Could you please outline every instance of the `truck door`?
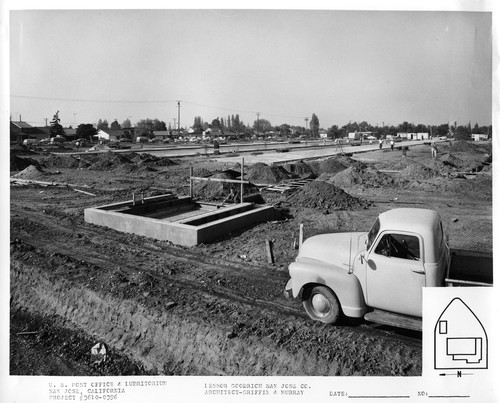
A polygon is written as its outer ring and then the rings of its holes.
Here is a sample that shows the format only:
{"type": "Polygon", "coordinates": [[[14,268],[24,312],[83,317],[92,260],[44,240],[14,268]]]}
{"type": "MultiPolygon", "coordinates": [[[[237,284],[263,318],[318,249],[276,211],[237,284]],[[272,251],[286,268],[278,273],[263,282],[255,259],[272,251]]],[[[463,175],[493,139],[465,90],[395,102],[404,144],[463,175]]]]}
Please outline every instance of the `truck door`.
{"type": "Polygon", "coordinates": [[[413,316],[422,316],[422,289],[425,285],[425,274],[422,256],[422,244],[420,238],[416,235],[385,232],[379,236],[378,241],[372,248],[367,260],[367,276],[366,280],[367,302],[371,307],[413,316]]]}

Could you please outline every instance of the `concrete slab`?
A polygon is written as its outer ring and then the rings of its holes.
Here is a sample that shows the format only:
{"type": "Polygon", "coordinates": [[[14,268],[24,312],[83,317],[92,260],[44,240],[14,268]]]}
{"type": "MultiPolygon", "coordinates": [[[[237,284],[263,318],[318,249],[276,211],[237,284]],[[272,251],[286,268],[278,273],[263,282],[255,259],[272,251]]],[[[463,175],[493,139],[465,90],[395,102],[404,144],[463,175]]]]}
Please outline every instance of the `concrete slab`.
{"type": "MultiPolygon", "coordinates": [[[[340,148],[330,142],[326,145],[306,148],[290,148],[289,152],[267,151],[261,154],[256,155],[248,154],[233,157],[229,155],[223,156],[215,159],[220,162],[235,163],[240,162],[243,156],[246,164],[264,163],[268,165],[277,165],[304,160],[304,161],[331,157],[341,153],[348,153],[357,154],[371,151],[375,151],[379,149],[378,143],[366,144],[359,146],[344,145],[340,148]]],[[[396,143],[395,148],[396,150],[401,147],[410,147],[422,145],[427,141],[418,141],[406,141],[396,143]]],[[[390,149],[389,144],[384,144],[383,149],[390,149]]]]}
{"type": "Polygon", "coordinates": [[[195,202],[189,197],[177,197],[170,195],[163,195],[143,199],[145,200],[134,203],[133,200],[91,208],[84,209],[84,218],[86,222],[114,229],[118,231],[144,236],[160,240],[166,240],[178,245],[193,246],[202,243],[210,243],[228,233],[239,230],[255,223],[276,219],[276,212],[272,206],[258,205],[251,203],[243,203],[220,207],[215,205],[195,202]]]}

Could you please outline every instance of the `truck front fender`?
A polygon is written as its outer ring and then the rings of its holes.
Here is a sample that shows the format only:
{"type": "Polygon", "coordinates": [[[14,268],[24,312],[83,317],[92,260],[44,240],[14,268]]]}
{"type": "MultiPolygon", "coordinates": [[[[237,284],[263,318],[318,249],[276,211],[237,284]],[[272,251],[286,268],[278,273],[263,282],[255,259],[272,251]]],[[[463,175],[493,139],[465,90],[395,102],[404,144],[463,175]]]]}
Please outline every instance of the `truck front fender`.
{"type": "Polygon", "coordinates": [[[291,290],[293,297],[297,297],[304,288],[315,285],[324,285],[331,289],[337,296],[341,305],[343,313],[347,316],[352,317],[361,317],[367,312],[368,308],[365,302],[363,292],[359,280],[354,274],[350,274],[344,269],[331,265],[316,261],[312,261],[306,262],[302,261],[290,263],[289,269],[290,279],[285,288],[291,290]]]}

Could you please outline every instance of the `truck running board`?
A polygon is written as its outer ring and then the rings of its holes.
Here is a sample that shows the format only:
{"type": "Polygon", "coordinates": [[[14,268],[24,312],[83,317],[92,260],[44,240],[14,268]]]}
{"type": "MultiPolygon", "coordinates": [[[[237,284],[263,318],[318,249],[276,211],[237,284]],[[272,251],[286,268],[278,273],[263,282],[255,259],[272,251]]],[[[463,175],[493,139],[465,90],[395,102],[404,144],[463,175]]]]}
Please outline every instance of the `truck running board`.
{"type": "Polygon", "coordinates": [[[368,321],[375,322],[396,327],[404,328],[418,331],[422,331],[422,322],[421,318],[414,317],[390,312],[381,310],[375,310],[365,314],[364,319],[368,321]]]}

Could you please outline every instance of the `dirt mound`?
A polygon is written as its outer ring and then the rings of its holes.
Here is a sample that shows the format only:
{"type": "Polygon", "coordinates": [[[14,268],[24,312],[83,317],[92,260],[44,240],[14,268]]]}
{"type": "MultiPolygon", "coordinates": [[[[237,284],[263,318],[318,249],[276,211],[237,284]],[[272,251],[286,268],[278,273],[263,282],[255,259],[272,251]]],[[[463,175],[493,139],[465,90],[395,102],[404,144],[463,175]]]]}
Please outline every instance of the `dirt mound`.
{"type": "Polygon", "coordinates": [[[30,180],[37,180],[44,179],[47,175],[42,169],[41,167],[33,165],[30,165],[22,171],[13,176],[16,178],[30,180]]]}
{"type": "Polygon", "coordinates": [[[130,164],[133,164],[125,155],[113,153],[114,152],[108,152],[98,156],[97,161],[88,167],[91,170],[110,170],[118,168],[125,168],[128,164],[128,168],[130,168],[130,164]]]}
{"type": "MultiPolygon", "coordinates": [[[[157,169],[153,167],[149,166],[142,166],[137,168],[134,166],[129,166],[129,172],[133,171],[133,175],[136,176],[140,176],[143,174],[147,174],[153,172],[157,172],[157,169]]],[[[124,169],[127,170],[127,168],[124,169]]]]}
{"type": "Polygon", "coordinates": [[[84,159],[70,155],[50,155],[41,161],[42,166],[46,168],[73,168],[71,169],[80,168],[86,168],[91,164],[84,159]]]}
{"type": "Polygon", "coordinates": [[[347,156],[343,155],[337,155],[337,156],[324,160],[317,162],[313,162],[309,164],[314,173],[318,176],[322,174],[335,174],[344,170],[353,165],[359,165],[366,166],[359,162],[354,160],[347,156]]]}
{"type": "Polygon", "coordinates": [[[193,171],[193,175],[197,177],[207,177],[212,175],[212,172],[205,168],[195,168],[193,171]]]}
{"type": "Polygon", "coordinates": [[[362,185],[366,187],[373,187],[394,186],[396,183],[395,179],[383,173],[372,167],[367,166],[363,167],[360,165],[354,165],[338,173],[331,177],[328,181],[342,188],[347,188],[356,185],[362,185]]]}
{"type": "Polygon", "coordinates": [[[265,164],[261,163],[257,163],[250,168],[248,176],[248,180],[255,183],[274,184],[278,183],[285,179],[290,179],[290,174],[281,166],[269,166],[265,164]]]}
{"type": "Polygon", "coordinates": [[[147,156],[151,156],[152,157],[151,155],[146,153],[142,154],[139,154],[135,152],[128,152],[120,154],[125,157],[131,162],[135,163],[139,163],[143,158],[147,158],[147,156]]]}
{"type": "Polygon", "coordinates": [[[351,196],[341,189],[330,183],[321,181],[314,181],[305,185],[302,189],[291,196],[288,200],[291,203],[296,207],[318,208],[325,210],[351,210],[363,208],[367,208],[370,204],[369,202],[351,196]]]}
{"type": "MultiPolygon", "coordinates": [[[[146,154],[140,154],[139,159],[140,157],[139,165],[158,166],[169,166],[176,165],[176,163],[170,159],[166,157],[158,157],[150,154],[144,153],[146,154]]],[[[129,158],[129,160],[136,162],[134,160],[129,158]]]]}
{"type": "Polygon", "coordinates": [[[33,166],[40,167],[40,166],[39,162],[31,158],[24,158],[18,157],[18,156],[11,153],[10,160],[10,171],[21,171],[25,169],[31,165],[33,166]]]}
{"type": "Polygon", "coordinates": [[[443,162],[446,165],[452,167],[459,167],[463,165],[464,163],[462,160],[452,155],[452,154],[447,153],[440,156],[439,160],[443,162]]]}
{"type": "Polygon", "coordinates": [[[104,144],[97,144],[87,150],[88,151],[104,151],[111,150],[111,148],[104,144]]]}
{"type": "Polygon", "coordinates": [[[389,162],[378,164],[377,163],[377,168],[380,169],[388,169],[401,170],[406,168],[416,163],[410,158],[406,157],[402,157],[396,162],[389,162]]]}
{"type": "Polygon", "coordinates": [[[423,181],[417,180],[407,182],[409,183],[404,187],[407,189],[413,189],[421,191],[455,194],[461,198],[468,194],[473,194],[476,200],[491,200],[492,194],[492,184],[490,176],[485,175],[480,178],[474,179],[457,178],[455,179],[445,179],[437,177],[428,179],[423,181]]]}
{"type": "Polygon", "coordinates": [[[415,164],[415,163],[408,166],[400,172],[400,176],[404,178],[411,179],[417,179],[419,180],[432,178],[440,175],[439,171],[437,171],[428,167],[424,166],[420,164],[415,164]]]}
{"type": "Polygon", "coordinates": [[[450,147],[450,151],[455,152],[475,152],[482,153],[483,151],[480,147],[470,142],[461,140],[456,142],[450,147]]]}
{"type": "Polygon", "coordinates": [[[10,148],[10,151],[11,155],[35,155],[39,154],[37,152],[30,149],[26,146],[17,144],[16,145],[12,145],[10,148]]]}
{"type": "Polygon", "coordinates": [[[283,165],[283,168],[288,172],[293,175],[297,176],[303,179],[315,178],[316,176],[315,174],[309,165],[302,161],[299,161],[292,164],[287,164],[283,165]]]}
{"type": "MultiPolygon", "coordinates": [[[[240,188],[240,184],[236,183],[230,183],[214,181],[199,181],[194,184],[193,190],[194,195],[203,200],[208,201],[223,201],[230,195],[232,190],[233,195],[235,195],[234,201],[239,203],[240,199],[239,196],[240,188]]],[[[210,176],[210,178],[223,179],[234,179],[240,174],[232,170],[227,170],[225,171],[216,173],[210,176]]],[[[258,193],[258,189],[253,185],[249,184],[244,184],[244,195],[258,193]]],[[[227,202],[233,202],[229,198],[227,202]]]]}

